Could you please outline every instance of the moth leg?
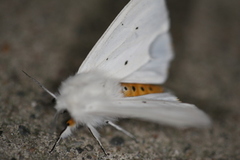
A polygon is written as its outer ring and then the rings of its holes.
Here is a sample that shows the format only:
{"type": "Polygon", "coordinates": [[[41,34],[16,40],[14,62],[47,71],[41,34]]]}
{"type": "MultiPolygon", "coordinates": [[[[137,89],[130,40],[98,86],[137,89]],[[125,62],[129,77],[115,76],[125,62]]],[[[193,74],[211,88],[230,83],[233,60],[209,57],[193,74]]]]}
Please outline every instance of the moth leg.
{"type": "Polygon", "coordinates": [[[52,148],[49,152],[49,153],[53,153],[52,152],[55,148],[58,143],[59,143],[62,138],[59,136],[55,142],[52,148]]]}
{"type": "Polygon", "coordinates": [[[133,139],[137,142],[137,141],[134,135],[133,135],[121,127],[108,120],[105,121],[105,122],[113,127],[118,130],[122,132],[133,139]]]}
{"type": "Polygon", "coordinates": [[[50,153],[53,151],[56,146],[60,141],[60,140],[65,138],[71,135],[73,130],[76,128],[76,124],[74,120],[72,119],[71,119],[67,121],[67,126],[62,132],[55,142],[52,148],[49,152],[50,153]]]}
{"type": "Polygon", "coordinates": [[[98,132],[93,126],[89,125],[88,124],[88,128],[90,132],[91,132],[93,136],[97,141],[102,150],[106,156],[108,155],[103,147],[103,146],[99,139],[100,137],[99,133],[98,132]]]}

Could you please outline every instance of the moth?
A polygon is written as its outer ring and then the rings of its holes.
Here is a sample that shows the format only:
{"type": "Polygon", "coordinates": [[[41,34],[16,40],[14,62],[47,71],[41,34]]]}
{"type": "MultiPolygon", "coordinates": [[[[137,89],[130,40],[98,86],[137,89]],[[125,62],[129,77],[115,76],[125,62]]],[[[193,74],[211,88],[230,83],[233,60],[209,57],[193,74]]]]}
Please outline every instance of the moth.
{"type": "Polygon", "coordinates": [[[176,97],[165,89],[162,85],[166,80],[170,61],[173,59],[173,53],[169,31],[169,21],[167,9],[164,0],[131,0],[121,11],[92,49],[84,61],[75,75],[70,77],[62,83],[59,89],[59,94],[54,94],[48,90],[41,84],[31,77],[35,81],[56,100],[55,108],[58,114],[67,111],[71,117],[67,122],[68,125],[58,138],[51,151],[60,140],[71,135],[78,125],[83,125],[88,128],[99,144],[104,153],[107,154],[100,140],[100,136],[96,128],[100,126],[108,124],[121,131],[130,137],[135,138],[132,134],[114,123],[120,118],[137,118],[161,124],[179,127],[204,127],[209,126],[211,122],[208,116],[194,105],[180,102],[176,97]]]}

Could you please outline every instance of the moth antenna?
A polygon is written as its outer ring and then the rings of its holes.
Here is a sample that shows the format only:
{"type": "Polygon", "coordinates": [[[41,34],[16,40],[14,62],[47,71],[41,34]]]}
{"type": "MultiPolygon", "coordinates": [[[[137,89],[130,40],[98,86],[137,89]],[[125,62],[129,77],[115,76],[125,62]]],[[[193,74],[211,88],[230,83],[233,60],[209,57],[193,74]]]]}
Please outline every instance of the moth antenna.
{"type": "Polygon", "coordinates": [[[63,139],[71,135],[72,134],[72,130],[76,128],[77,125],[73,119],[71,119],[67,121],[67,126],[62,132],[55,142],[52,148],[49,152],[50,153],[52,152],[61,139],[63,139]]]}
{"type": "Polygon", "coordinates": [[[24,71],[22,69],[22,72],[36,83],[45,91],[55,99],[57,99],[56,95],[51,92],[46,88],[39,82],[34,78],[32,77],[24,71]]]}

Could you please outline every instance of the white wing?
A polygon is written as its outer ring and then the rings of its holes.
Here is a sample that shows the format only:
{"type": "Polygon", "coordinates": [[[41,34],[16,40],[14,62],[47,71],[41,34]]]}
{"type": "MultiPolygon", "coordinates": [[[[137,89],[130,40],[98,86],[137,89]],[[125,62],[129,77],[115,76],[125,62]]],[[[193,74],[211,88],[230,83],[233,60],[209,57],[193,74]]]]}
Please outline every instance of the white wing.
{"type": "Polygon", "coordinates": [[[168,31],[169,25],[168,16],[164,0],[131,0],[124,8],[112,23],[91,51],[79,69],[78,73],[87,72],[94,70],[99,70],[109,74],[112,78],[116,78],[120,79],[124,82],[145,83],[163,83],[167,76],[168,65],[173,56],[171,46],[171,42],[168,31]]]}
{"type": "Polygon", "coordinates": [[[116,100],[111,105],[107,105],[99,107],[99,108],[95,106],[93,110],[89,110],[89,114],[101,116],[101,115],[117,117],[123,118],[125,117],[132,118],[136,118],[143,119],[159,123],[173,126],[178,127],[210,127],[211,121],[208,116],[194,105],[185,103],[182,103],[178,101],[172,100],[167,101],[165,100],[155,100],[150,98],[146,98],[142,97],[138,97],[124,98],[116,100]]]}

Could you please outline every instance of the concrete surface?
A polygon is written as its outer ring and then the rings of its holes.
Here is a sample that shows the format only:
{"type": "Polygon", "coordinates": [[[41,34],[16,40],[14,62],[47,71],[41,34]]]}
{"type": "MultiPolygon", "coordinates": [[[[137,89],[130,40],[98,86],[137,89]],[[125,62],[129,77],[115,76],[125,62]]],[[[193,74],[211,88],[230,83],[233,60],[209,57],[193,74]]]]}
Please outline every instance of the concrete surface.
{"type": "Polygon", "coordinates": [[[181,130],[138,120],[123,120],[118,123],[138,138],[139,144],[135,142],[121,133],[112,128],[107,126],[100,129],[102,136],[101,140],[110,157],[104,157],[103,153],[98,145],[86,128],[79,128],[72,137],[64,140],[58,145],[52,154],[48,153],[62,128],[63,120],[59,121],[57,127],[52,123],[55,112],[51,98],[23,74],[21,70],[25,70],[41,82],[52,91],[56,91],[62,80],[75,73],[88,52],[109,24],[127,1],[96,0],[82,1],[45,0],[37,1],[24,0],[18,1],[0,0],[0,119],[0,159],[116,159],[176,159],[180,160],[185,159],[222,159],[240,159],[240,127],[239,123],[240,117],[239,109],[240,99],[240,54],[239,49],[240,43],[240,15],[239,11],[240,1],[234,0],[229,1],[219,0],[190,0],[176,1],[168,0],[172,25],[172,32],[176,55],[170,70],[170,75],[166,86],[175,92],[178,97],[184,102],[193,103],[210,115],[213,121],[213,126],[209,129],[187,129],[181,130]]]}

